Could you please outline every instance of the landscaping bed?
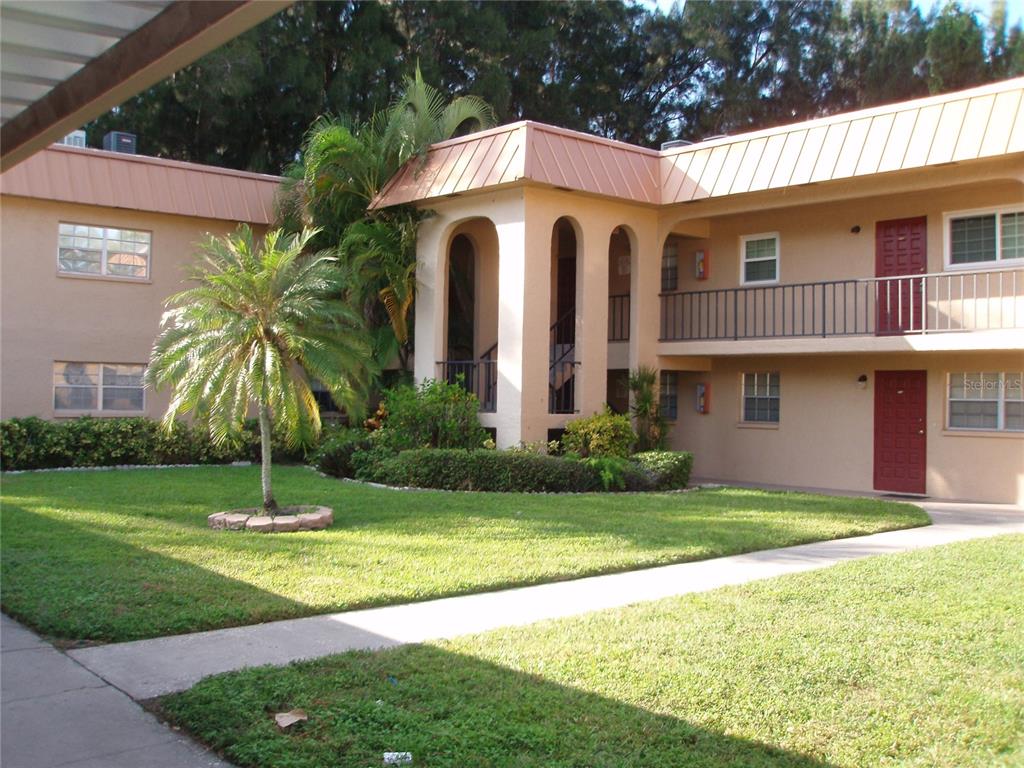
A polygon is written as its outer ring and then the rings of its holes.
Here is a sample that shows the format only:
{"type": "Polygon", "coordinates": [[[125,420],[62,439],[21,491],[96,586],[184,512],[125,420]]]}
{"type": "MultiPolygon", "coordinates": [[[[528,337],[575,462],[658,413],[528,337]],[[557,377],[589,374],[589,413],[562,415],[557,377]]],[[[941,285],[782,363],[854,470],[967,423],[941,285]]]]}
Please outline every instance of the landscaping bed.
{"type": "Polygon", "coordinates": [[[384,751],[411,752],[415,765],[437,768],[514,766],[676,768],[682,766],[784,766],[814,768],[879,765],[1008,766],[1024,763],[1024,605],[1020,561],[1024,535],[960,543],[912,553],[872,558],[748,585],[454,640],[374,652],[350,653],[282,668],[262,668],[213,677],[161,702],[162,713],[239,765],[308,768],[379,765],[384,751]],[[309,719],[284,733],[274,723],[273,714],[301,708],[309,719]]]}
{"type": "Polygon", "coordinates": [[[524,585],[928,524],[926,515],[917,507],[873,499],[855,499],[722,488],[678,494],[575,495],[407,493],[338,482],[301,467],[275,466],[275,481],[282,504],[320,504],[334,509],[333,527],[296,536],[271,536],[210,530],[206,519],[214,512],[259,504],[259,467],[208,467],[181,469],[34,473],[4,477],[0,513],[0,569],[3,610],[39,631],[70,642],[122,641],[524,585]]]}

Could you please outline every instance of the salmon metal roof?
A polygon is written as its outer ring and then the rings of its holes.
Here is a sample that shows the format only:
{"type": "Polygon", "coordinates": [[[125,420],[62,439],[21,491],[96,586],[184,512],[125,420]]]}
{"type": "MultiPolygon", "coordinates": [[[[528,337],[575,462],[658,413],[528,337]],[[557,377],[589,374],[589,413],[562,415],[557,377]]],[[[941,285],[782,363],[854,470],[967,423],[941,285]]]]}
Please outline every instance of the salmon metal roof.
{"type": "Polygon", "coordinates": [[[370,207],[378,208],[435,199],[466,192],[530,182],[649,204],[660,205],[900,171],[1024,152],[1024,77],[968,90],[867,109],[659,151],[528,121],[495,128],[433,145],[424,159],[412,159],[385,186],[370,207]]]}
{"type": "Polygon", "coordinates": [[[137,155],[58,145],[53,145],[6,171],[0,177],[0,194],[80,204],[269,225],[273,220],[275,195],[281,181],[279,177],[137,155]]]}

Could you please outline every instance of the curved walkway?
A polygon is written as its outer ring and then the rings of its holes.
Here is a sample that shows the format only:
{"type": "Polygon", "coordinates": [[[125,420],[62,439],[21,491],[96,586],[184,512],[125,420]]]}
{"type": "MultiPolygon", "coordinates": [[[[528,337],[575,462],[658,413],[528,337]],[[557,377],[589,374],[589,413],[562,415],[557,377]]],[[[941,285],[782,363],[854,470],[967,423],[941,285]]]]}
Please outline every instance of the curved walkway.
{"type": "Polygon", "coordinates": [[[1024,509],[1005,505],[920,502],[934,522],[930,526],[822,542],[554,583],[406,604],[74,650],[68,653],[74,660],[138,701],[186,689],[206,676],[251,666],[276,665],[358,649],[373,649],[444,638],[573,615],[826,567],[843,561],[1007,533],[1024,532],[1024,509]]]}

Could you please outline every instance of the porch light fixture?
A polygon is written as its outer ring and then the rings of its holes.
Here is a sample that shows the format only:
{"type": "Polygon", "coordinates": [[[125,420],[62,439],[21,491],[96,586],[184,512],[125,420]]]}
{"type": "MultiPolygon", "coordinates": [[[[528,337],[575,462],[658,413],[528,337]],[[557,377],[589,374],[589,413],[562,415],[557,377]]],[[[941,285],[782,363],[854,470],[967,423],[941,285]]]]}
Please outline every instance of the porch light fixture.
{"type": "Polygon", "coordinates": [[[857,380],[858,387],[861,389],[866,389],[868,381],[868,376],[865,374],[861,374],[857,380]]]}
{"type": "Polygon", "coordinates": [[[861,231],[861,227],[860,225],[856,225],[851,228],[850,232],[853,234],[859,234],[861,231]]]}

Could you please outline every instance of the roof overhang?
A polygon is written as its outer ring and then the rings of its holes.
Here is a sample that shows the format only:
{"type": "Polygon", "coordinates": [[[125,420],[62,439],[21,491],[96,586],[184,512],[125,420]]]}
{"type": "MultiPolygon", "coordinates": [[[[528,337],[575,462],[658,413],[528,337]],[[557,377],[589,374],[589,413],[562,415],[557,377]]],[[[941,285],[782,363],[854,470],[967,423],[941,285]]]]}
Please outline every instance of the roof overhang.
{"type": "Polygon", "coordinates": [[[4,170],[192,62],[289,5],[293,0],[133,0],[129,2],[34,2],[7,0],[0,7],[0,81],[3,85],[0,100],[0,168],[4,170]]]}

